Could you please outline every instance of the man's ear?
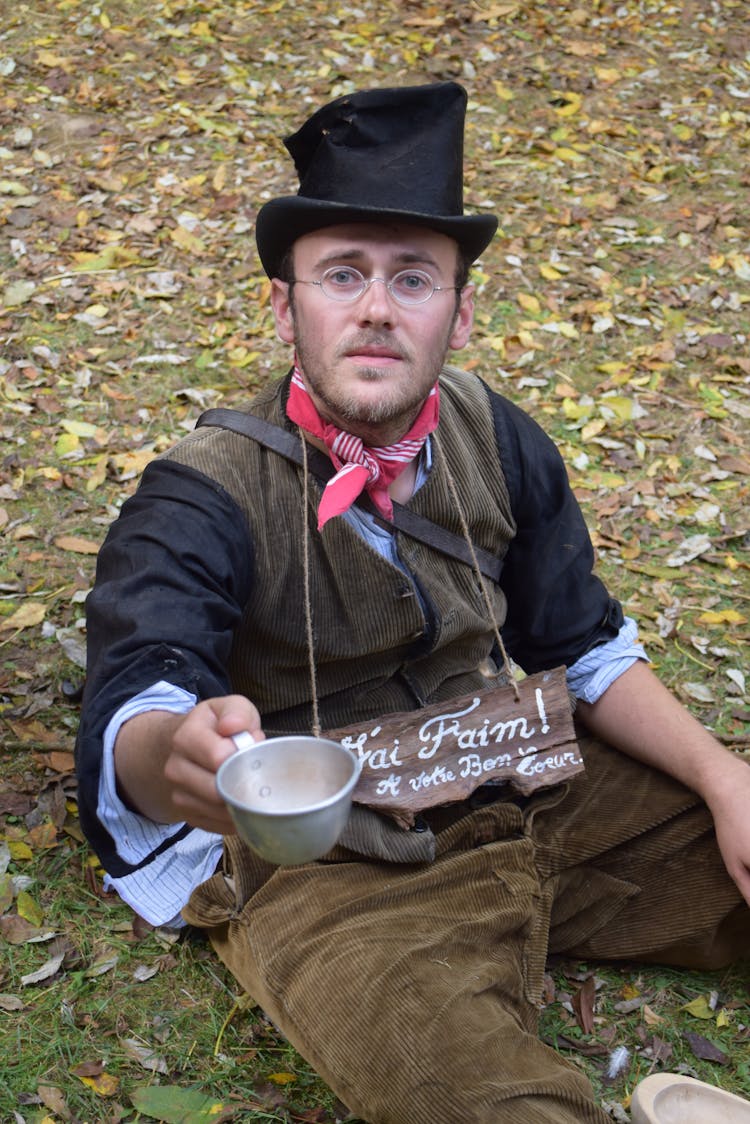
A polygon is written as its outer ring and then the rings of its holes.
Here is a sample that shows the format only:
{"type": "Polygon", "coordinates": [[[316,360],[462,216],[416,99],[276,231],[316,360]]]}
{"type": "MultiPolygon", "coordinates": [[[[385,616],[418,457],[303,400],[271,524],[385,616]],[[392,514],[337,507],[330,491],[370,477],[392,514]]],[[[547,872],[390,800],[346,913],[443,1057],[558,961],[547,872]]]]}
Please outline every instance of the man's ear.
{"type": "Polygon", "coordinates": [[[270,301],[275,320],[277,335],[281,341],[290,344],[294,343],[294,323],[289,283],[284,282],[277,278],[272,278],[271,285],[270,301]]]}
{"type": "Polygon", "coordinates": [[[465,346],[469,339],[473,325],[474,311],[474,285],[468,284],[462,289],[459,299],[459,303],[448,345],[450,349],[459,350],[465,346]]]}

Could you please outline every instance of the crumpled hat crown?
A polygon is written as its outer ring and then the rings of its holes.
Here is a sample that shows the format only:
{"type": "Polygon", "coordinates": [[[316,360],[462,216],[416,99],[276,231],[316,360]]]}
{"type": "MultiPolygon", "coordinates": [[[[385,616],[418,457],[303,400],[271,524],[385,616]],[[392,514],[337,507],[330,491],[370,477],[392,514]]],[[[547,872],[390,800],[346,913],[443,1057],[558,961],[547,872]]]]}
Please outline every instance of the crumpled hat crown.
{"type": "Polygon", "coordinates": [[[284,143],[293,158],[300,182],[298,195],[275,198],[262,207],[255,226],[259,255],[269,276],[276,276],[283,256],[298,237],[329,225],[359,221],[401,221],[429,227],[454,238],[468,255],[476,258],[490,241],[498,224],[494,215],[463,215],[463,137],[467,95],[458,83],[444,82],[412,87],[374,89],[343,96],[319,109],[284,143]]]}

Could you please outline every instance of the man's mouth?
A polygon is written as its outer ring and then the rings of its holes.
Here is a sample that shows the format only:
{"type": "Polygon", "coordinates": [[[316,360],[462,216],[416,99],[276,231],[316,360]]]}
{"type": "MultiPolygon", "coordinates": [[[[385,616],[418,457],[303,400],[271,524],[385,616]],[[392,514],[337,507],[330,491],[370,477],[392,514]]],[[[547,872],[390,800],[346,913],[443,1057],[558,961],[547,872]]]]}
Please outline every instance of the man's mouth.
{"type": "Polygon", "coordinates": [[[400,352],[392,348],[373,345],[353,347],[346,351],[346,357],[355,362],[375,366],[386,366],[392,363],[400,361],[403,357],[400,352]]]}

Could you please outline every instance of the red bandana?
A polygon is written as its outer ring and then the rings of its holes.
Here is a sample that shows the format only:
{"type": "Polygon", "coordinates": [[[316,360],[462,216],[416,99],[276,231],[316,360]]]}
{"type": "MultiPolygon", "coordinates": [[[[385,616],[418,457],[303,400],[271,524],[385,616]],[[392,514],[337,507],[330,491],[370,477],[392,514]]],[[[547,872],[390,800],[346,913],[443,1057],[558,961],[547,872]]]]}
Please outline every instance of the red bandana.
{"type": "Polygon", "coordinates": [[[393,510],[388,487],[420,452],[428,435],[437,427],[439,414],[439,389],[437,381],[430,391],[413,425],[400,441],[384,447],[366,447],[361,439],[328,423],[321,418],[306,388],[299,368],[295,366],[286,409],[288,417],[303,429],[324,441],[337,472],[324,489],[318,512],[318,530],[322,528],[329,519],[348,510],[364,489],[381,513],[388,519],[392,518],[393,510]]]}

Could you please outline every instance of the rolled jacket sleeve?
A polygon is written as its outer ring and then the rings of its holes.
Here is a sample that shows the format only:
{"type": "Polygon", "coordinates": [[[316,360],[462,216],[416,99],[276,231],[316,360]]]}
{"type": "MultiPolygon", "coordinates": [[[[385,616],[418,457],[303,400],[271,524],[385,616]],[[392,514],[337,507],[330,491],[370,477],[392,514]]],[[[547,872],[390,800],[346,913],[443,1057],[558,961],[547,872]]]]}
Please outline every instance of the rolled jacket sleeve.
{"type": "Polygon", "coordinates": [[[233,632],[249,593],[252,576],[252,545],[243,515],[226,491],[198,471],[166,461],[156,461],[146,469],[138,490],[123,506],[119,519],[113,524],[98,557],[95,586],[87,601],[88,665],[81,720],[76,746],[81,825],[108,873],[125,876],[138,865],[148,864],[158,853],[192,830],[185,825],[135,864],[124,859],[97,813],[105,731],[115,712],[141,692],[162,680],[200,699],[226,694],[230,688],[227,672],[233,632]]]}

